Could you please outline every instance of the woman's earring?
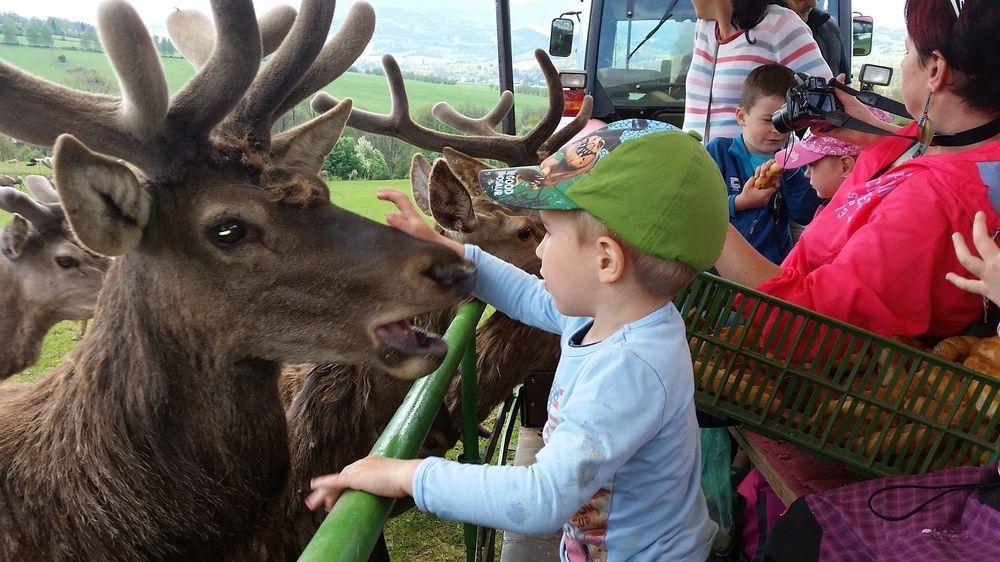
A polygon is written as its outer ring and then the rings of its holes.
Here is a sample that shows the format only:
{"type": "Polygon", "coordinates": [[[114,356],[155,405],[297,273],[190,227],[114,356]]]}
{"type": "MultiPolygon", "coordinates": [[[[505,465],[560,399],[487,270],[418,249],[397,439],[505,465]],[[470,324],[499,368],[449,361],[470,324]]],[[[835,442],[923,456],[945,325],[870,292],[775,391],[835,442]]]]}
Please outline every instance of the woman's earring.
{"type": "Polygon", "coordinates": [[[929,117],[929,108],[932,100],[933,92],[928,94],[922,114],[918,121],[918,127],[920,139],[917,146],[916,156],[920,156],[924,154],[934,135],[933,126],[929,117]]]}

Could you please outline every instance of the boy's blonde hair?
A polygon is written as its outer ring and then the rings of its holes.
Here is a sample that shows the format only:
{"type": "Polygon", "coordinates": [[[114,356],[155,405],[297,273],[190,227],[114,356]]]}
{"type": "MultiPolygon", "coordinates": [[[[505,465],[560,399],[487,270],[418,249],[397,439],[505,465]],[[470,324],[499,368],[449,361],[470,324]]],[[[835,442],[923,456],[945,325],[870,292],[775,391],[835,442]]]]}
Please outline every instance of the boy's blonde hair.
{"type": "Polygon", "coordinates": [[[578,240],[582,243],[594,241],[603,236],[609,237],[621,245],[634,266],[638,283],[643,290],[655,297],[673,297],[691,282],[699,272],[690,265],[677,261],[664,259],[646,254],[635,248],[586,211],[575,210],[569,211],[572,215],[578,240]]]}

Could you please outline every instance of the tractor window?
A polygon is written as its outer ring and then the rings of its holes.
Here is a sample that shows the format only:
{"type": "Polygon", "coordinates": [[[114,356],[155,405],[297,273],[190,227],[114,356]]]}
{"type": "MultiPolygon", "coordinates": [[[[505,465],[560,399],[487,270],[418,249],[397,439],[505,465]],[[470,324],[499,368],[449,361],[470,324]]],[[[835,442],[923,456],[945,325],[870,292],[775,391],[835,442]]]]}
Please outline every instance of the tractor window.
{"type": "Polygon", "coordinates": [[[607,0],[604,5],[598,52],[597,80],[617,106],[654,107],[683,109],[685,95],[685,81],[691,62],[695,23],[693,9],[690,0],[678,0],[671,16],[643,43],[644,39],[659,23],[671,1],[633,0],[607,0]],[[632,18],[628,16],[628,6],[633,8],[632,18]]]}

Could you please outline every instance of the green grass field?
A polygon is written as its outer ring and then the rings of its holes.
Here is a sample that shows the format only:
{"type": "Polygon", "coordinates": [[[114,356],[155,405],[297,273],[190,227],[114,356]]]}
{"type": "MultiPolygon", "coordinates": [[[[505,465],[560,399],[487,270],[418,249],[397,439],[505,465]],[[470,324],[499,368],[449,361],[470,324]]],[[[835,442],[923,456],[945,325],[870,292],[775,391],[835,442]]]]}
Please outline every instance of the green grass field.
{"type": "MultiPolygon", "coordinates": [[[[80,69],[93,69],[108,83],[117,88],[117,81],[105,53],[81,51],[64,48],[74,43],[57,40],[57,47],[43,48],[26,46],[0,45],[0,59],[21,69],[57,83],[81,89],[80,69]],[[66,63],[60,63],[57,59],[60,54],[66,58],[66,63]]],[[[449,85],[412,81],[407,81],[407,90],[412,111],[444,100],[456,106],[472,106],[487,109],[495,105],[500,93],[484,85],[465,84],[449,85]]],[[[337,97],[352,97],[356,107],[377,112],[388,112],[390,108],[388,85],[383,77],[356,73],[346,73],[324,89],[337,97]]],[[[170,92],[178,91],[194,74],[194,70],[183,58],[171,57],[161,59],[170,92]]],[[[519,95],[515,99],[519,107],[530,109],[546,107],[548,99],[543,96],[519,95]]]]}
{"type": "MultiPolygon", "coordinates": [[[[386,536],[393,562],[405,562],[458,561],[464,559],[462,525],[442,520],[414,509],[389,521],[386,527],[386,536]]],[[[384,215],[393,208],[391,204],[377,200],[374,195],[380,187],[390,187],[409,192],[409,179],[378,181],[342,181],[330,182],[331,198],[336,204],[379,222],[384,222],[384,215]]],[[[77,322],[60,322],[47,334],[40,361],[11,379],[24,382],[36,380],[50,369],[62,361],[78,343],[72,339],[79,326],[77,322]]],[[[22,175],[40,172],[39,167],[28,167],[21,164],[13,167],[0,164],[0,173],[22,175]]],[[[11,219],[8,213],[0,211],[0,228],[11,219]]],[[[454,457],[458,451],[454,451],[448,455],[454,457]]]]}

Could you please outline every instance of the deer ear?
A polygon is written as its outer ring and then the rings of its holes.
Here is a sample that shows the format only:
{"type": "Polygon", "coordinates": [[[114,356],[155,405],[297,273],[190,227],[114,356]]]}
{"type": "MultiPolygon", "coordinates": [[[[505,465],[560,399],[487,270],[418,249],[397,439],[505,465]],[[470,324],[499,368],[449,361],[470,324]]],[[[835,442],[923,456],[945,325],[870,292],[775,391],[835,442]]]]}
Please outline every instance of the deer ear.
{"type": "Polygon", "coordinates": [[[353,101],[347,98],[325,113],[297,127],[275,136],[271,145],[271,156],[277,162],[295,169],[306,170],[317,175],[322,167],[324,159],[335,146],[351,113],[353,101]]]}
{"type": "Polygon", "coordinates": [[[59,198],[58,193],[46,177],[38,175],[29,175],[24,178],[24,184],[35,199],[44,204],[50,204],[59,203],[59,198]]]}
{"type": "Polygon", "coordinates": [[[54,153],[56,183],[65,213],[73,230],[81,242],[94,252],[109,256],[123,255],[136,247],[142,238],[144,228],[148,222],[152,204],[150,192],[142,187],[130,169],[112,158],[93,152],[71,135],[63,134],[56,141],[54,153]]]}
{"type": "Polygon", "coordinates": [[[432,215],[439,225],[449,230],[466,233],[474,231],[477,226],[477,219],[473,206],[471,196],[460,180],[453,172],[445,160],[439,159],[435,163],[432,169],[429,184],[429,201],[432,215]]]}
{"type": "Polygon", "coordinates": [[[432,216],[429,198],[429,184],[431,171],[431,167],[425,156],[422,153],[418,152],[413,155],[411,163],[410,175],[411,189],[414,200],[418,208],[426,215],[432,216]]]}
{"type": "Polygon", "coordinates": [[[21,256],[29,236],[30,226],[27,220],[18,214],[14,214],[10,222],[5,226],[0,234],[0,250],[8,259],[15,260],[21,256]]]}
{"type": "Polygon", "coordinates": [[[470,193],[478,194],[482,194],[483,192],[478,180],[478,175],[480,171],[491,167],[481,161],[449,147],[443,148],[443,155],[449,166],[454,173],[470,193]]]}

